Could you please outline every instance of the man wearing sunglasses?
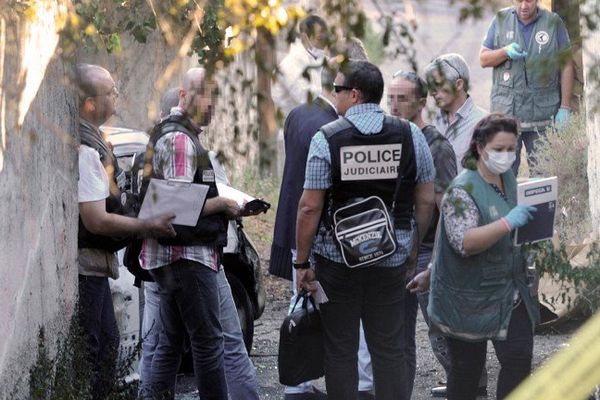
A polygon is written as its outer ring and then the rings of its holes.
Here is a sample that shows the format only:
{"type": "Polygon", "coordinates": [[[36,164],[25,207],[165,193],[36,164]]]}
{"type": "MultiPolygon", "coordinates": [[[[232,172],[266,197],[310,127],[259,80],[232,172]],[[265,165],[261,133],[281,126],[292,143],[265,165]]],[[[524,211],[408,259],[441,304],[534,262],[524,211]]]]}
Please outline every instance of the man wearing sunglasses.
{"type": "Polygon", "coordinates": [[[425,75],[429,90],[439,109],[435,119],[435,126],[452,144],[456,157],[457,172],[462,172],[462,159],[469,146],[475,124],[488,113],[477,106],[469,94],[470,82],[470,70],[465,60],[461,55],[454,53],[442,55],[433,60],[425,69],[425,75]]]}
{"type": "Polygon", "coordinates": [[[404,357],[404,305],[406,272],[414,268],[417,249],[430,221],[434,200],[433,180],[435,174],[431,155],[424,137],[416,126],[385,115],[379,104],[383,94],[383,80],[380,70],[367,61],[350,61],[341,68],[334,81],[335,103],[338,114],[344,117],[321,128],[312,139],[309,151],[303,193],[299,203],[296,233],[297,258],[294,264],[300,287],[316,292],[315,278],[321,284],[329,300],[320,306],[325,346],[325,375],[328,399],[339,400],[356,399],[358,395],[357,351],[359,346],[359,325],[362,320],[368,347],[371,354],[377,400],[407,399],[404,357]],[[330,219],[334,211],[350,200],[367,197],[378,194],[389,209],[393,210],[397,250],[387,258],[371,266],[350,268],[345,264],[332,233],[330,219]],[[315,272],[308,262],[311,248],[315,258],[315,272]],[[400,175],[399,187],[403,190],[395,190],[400,175]],[[416,224],[418,233],[413,240],[416,224]]]}

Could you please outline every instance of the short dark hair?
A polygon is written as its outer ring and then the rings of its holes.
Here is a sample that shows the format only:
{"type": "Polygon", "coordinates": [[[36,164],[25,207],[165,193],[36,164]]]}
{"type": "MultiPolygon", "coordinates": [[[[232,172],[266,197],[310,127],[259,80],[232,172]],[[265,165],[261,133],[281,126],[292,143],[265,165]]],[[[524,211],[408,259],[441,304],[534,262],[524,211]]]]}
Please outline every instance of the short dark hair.
{"type": "Polygon", "coordinates": [[[378,67],[368,61],[356,60],[357,61],[352,60],[342,66],[340,71],[344,76],[344,86],[357,89],[361,92],[363,103],[374,103],[379,104],[383,95],[384,83],[382,74],[378,67]]]}
{"type": "Polygon", "coordinates": [[[424,79],[417,75],[417,73],[412,71],[406,71],[400,70],[393,74],[393,79],[400,78],[415,84],[415,93],[416,97],[420,99],[427,98],[428,94],[427,84],[424,79]]]}
{"type": "Polygon", "coordinates": [[[475,163],[479,158],[479,154],[476,147],[480,144],[483,148],[488,142],[492,141],[496,134],[502,131],[512,133],[516,136],[519,134],[518,123],[516,119],[505,114],[499,113],[493,113],[481,119],[475,126],[469,147],[461,163],[464,168],[471,169],[476,169],[475,163]]]}
{"type": "Polygon", "coordinates": [[[306,33],[309,37],[313,37],[315,33],[316,29],[315,29],[318,24],[322,30],[327,30],[327,25],[324,19],[318,16],[313,14],[308,16],[302,20],[299,24],[299,33],[306,33]]]}

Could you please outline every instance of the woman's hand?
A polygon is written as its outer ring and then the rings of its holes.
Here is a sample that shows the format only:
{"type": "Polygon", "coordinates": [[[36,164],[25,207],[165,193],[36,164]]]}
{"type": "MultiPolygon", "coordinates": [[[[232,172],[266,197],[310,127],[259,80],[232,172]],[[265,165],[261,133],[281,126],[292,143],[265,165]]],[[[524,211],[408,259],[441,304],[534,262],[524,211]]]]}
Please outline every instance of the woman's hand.
{"type": "Polygon", "coordinates": [[[532,213],[538,210],[535,207],[526,205],[518,205],[510,210],[508,214],[504,217],[508,223],[511,231],[514,229],[521,227],[525,225],[533,218],[532,213]]]}

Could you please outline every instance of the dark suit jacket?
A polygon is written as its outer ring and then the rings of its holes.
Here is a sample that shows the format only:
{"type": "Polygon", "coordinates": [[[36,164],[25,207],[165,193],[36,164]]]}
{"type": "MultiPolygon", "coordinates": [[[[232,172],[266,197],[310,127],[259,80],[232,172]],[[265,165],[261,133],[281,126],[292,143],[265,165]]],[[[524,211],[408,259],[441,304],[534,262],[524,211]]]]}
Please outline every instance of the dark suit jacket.
{"type": "Polygon", "coordinates": [[[286,156],[277,210],[269,268],[270,273],[286,279],[292,280],[292,262],[291,249],[295,249],[295,236],[297,209],[299,201],[303,191],[306,163],[311,140],[315,133],[324,125],[338,118],[337,113],[329,103],[318,97],[311,104],[305,103],[293,109],[287,116],[284,127],[285,152],[286,156]]]}

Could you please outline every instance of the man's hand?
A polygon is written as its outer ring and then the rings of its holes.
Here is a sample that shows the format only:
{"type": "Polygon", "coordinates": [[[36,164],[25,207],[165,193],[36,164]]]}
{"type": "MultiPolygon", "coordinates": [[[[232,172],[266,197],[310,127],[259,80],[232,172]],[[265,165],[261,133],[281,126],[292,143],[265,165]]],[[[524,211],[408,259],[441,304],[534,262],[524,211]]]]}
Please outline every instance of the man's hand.
{"type": "Polygon", "coordinates": [[[150,219],[145,220],[145,229],[151,237],[161,238],[162,237],[173,237],[177,235],[171,223],[174,218],[175,218],[175,214],[171,213],[166,213],[150,219]]]}
{"type": "Polygon", "coordinates": [[[409,255],[405,263],[406,271],[406,277],[409,278],[413,277],[415,273],[416,267],[417,259],[416,255],[409,255]]]}
{"type": "Polygon", "coordinates": [[[242,210],[236,201],[228,198],[220,197],[221,205],[221,209],[228,219],[234,219],[240,216],[242,210]]]}
{"type": "Polygon", "coordinates": [[[521,48],[522,47],[515,42],[513,42],[508,45],[504,47],[504,49],[508,58],[512,60],[518,60],[523,59],[529,54],[525,50],[521,48]]]}
{"type": "Polygon", "coordinates": [[[406,288],[412,293],[419,293],[427,291],[429,289],[430,281],[430,269],[428,269],[418,274],[407,284],[406,288]]]}
{"type": "Polygon", "coordinates": [[[297,288],[299,293],[303,288],[312,294],[317,291],[317,287],[315,283],[315,271],[311,268],[304,269],[296,269],[296,281],[298,286],[297,288]]]}

